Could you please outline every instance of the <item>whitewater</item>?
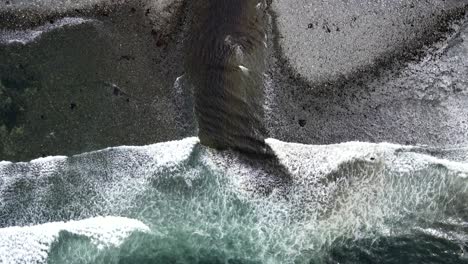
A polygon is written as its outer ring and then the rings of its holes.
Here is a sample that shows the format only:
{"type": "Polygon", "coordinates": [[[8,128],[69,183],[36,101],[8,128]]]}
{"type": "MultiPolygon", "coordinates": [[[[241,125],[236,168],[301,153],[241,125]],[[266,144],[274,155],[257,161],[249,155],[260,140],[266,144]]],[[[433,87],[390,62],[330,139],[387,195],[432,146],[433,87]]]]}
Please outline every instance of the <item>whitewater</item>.
{"type": "Polygon", "coordinates": [[[381,257],[374,251],[382,241],[397,240],[406,247],[441,240],[448,244],[437,245],[445,260],[467,261],[466,247],[468,242],[468,162],[468,149],[459,148],[439,152],[422,147],[354,142],[331,145],[307,145],[283,142],[273,139],[266,140],[277,155],[280,164],[271,164],[267,161],[247,160],[235,152],[213,150],[200,145],[196,137],[139,147],[121,146],[69,157],[49,157],[18,163],[0,162],[0,260],[4,263],[308,263],[313,260],[319,263],[341,258],[339,253],[348,247],[356,247],[376,261],[381,257]],[[289,176],[277,175],[269,167],[283,166],[289,176]]]}

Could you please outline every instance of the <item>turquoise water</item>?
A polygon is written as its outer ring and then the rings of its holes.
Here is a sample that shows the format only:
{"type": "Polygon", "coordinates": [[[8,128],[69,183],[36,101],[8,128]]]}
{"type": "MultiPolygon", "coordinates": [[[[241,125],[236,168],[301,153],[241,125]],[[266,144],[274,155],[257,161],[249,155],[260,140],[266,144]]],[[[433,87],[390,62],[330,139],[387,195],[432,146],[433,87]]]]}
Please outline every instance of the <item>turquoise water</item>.
{"type": "Polygon", "coordinates": [[[0,165],[1,193],[0,236],[0,249],[5,263],[20,263],[28,257],[39,259],[38,263],[467,263],[468,211],[466,206],[468,198],[467,163],[420,154],[415,148],[386,144],[352,143],[323,146],[291,144],[273,140],[268,141],[279,157],[279,164],[267,161],[249,161],[231,152],[217,152],[198,145],[195,138],[143,147],[121,147],[69,157],[46,158],[27,163],[4,163],[0,165]],[[135,220],[138,224],[111,218],[101,222],[94,220],[98,216],[116,216],[135,220]],[[28,240],[29,250],[21,251],[11,237],[28,240]],[[62,227],[56,221],[81,220],[62,227]],[[286,175],[275,174],[279,166],[286,168],[286,175]],[[43,257],[34,252],[40,244],[43,257]],[[8,226],[18,226],[18,230],[8,231],[8,226]],[[52,238],[44,238],[52,232],[57,232],[52,238]],[[109,231],[104,230],[106,226],[117,226],[109,231]],[[33,224],[33,231],[24,227],[33,224]]]}

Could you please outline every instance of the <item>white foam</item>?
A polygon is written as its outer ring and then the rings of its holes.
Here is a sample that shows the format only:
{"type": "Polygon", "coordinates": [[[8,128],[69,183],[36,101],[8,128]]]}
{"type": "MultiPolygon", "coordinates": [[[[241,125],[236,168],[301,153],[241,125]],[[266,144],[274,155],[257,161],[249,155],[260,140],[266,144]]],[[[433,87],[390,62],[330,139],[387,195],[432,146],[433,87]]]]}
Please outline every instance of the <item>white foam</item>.
{"type": "MultiPolygon", "coordinates": [[[[398,230],[388,222],[403,221],[408,214],[416,214],[427,221],[443,221],[446,208],[459,206],[465,200],[460,197],[466,196],[467,184],[465,180],[468,173],[468,162],[443,159],[411,151],[418,147],[384,143],[351,142],[329,145],[309,145],[283,142],[273,139],[266,139],[267,143],[271,146],[282,163],[288,170],[293,178],[291,185],[294,192],[288,203],[304,206],[302,210],[310,210],[310,216],[322,210],[328,215],[327,219],[305,223],[302,233],[307,234],[312,232],[320,235],[325,244],[332,242],[334,238],[342,236],[358,238],[372,234],[394,235],[400,232],[408,232],[409,229],[398,230]],[[439,170],[437,165],[442,165],[447,171],[439,170]],[[440,197],[440,203],[434,201],[435,197],[440,197]]],[[[407,225],[418,225],[415,220],[407,225]]],[[[318,213],[317,218],[323,217],[318,213]]]]}
{"type": "Polygon", "coordinates": [[[41,37],[45,33],[47,33],[65,26],[74,26],[94,21],[96,20],[80,18],[71,17],[67,17],[56,21],[52,24],[48,24],[40,26],[34,29],[20,30],[0,30],[0,44],[11,44],[18,43],[24,45],[34,41],[41,37]]]}
{"type": "Polygon", "coordinates": [[[249,73],[249,69],[242,65],[237,66],[239,67],[244,74],[248,74],[249,73]]]}
{"type": "Polygon", "coordinates": [[[131,234],[136,231],[145,232],[149,232],[149,228],[146,225],[139,221],[122,217],[116,217],[108,216],[106,217],[97,217],[80,221],[58,222],[48,223],[35,226],[29,226],[21,227],[17,226],[4,228],[0,229],[0,263],[7,263],[11,264],[22,263],[45,263],[52,243],[58,238],[61,231],[66,231],[71,233],[88,237],[92,243],[101,248],[112,246],[118,246],[131,234]]]}
{"type": "MultiPolygon", "coordinates": [[[[120,146],[82,154],[67,158],[61,157],[51,157],[39,159],[32,162],[5,163],[0,166],[0,205],[20,202],[25,193],[11,192],[17,189],[17,185],[22,182],[26,184],[34,194],[34,199],[21,210],[15,210],[13,214],[23,215],[13,223],[19,225],[42,221],[38,217],[47,207],[46,201],[50,201],[50,196],[54,196],[54,186],[66,186],[72,190],[83,190],[87,195],[76,195],[68,198],[69,206],[80,208],[82,203],[92,200],[92,205],[81,210],[68,211],[64,208],[57,208],[72,217],[87,218],[97,214],[113,214],[122,210],[120,208],[133,207],[132,200],[148,188],[151,188],[150,180],[156,175],[163,172],[168,173],[179,169],[190,156],[194,146],[198,143],[198,138],[193,137],[181,140],[161,143],[145,146],[120,146]]],[[[5,215],[0,214],[0,219],[5,220],[5,215]]],[[[50,212],[53,216],[58,212],[50,212]]],[[[15,218],[12,214],[9,218],[15,218]]]]}
{"type": "Polygon", "coordinates": [[[339,164],[359,159],[365,160],[369,162],[377,163],[387,156],[392,154],[398,149],[411,149],[409,147],[388,143],[379,143],[379,144],[363,142],[349,142],[337,144],[325,145],[309,145],[297,143],[289,143],[270,138],[266,140],[280,160],[286,167],[291,169],[290,172],[300,178],[307,177],[306,175],[324,175],[338,168],[339,164]]]}
{"type": "MultiPolygon", "coordinates": [[[[193,148],[200,140],[196,137],[190,137],[180,140],[170,141],[143,146],[127,146],[109,147],[101,150],[93,151],[75,155],[77,157],[81,157],[99,153],[105,153],[115,151],[134,151],[149,154],[153,154],[158,163],[162,165],[169,163],[173,164],[181,161],[187,158],[190,154],[193,148]]],[[[69,157],[59,155],[57,156],[50,156],[33,159],[28,163],[41,164],[64,161],[69,157]]],[[[0,165],[9,165],[14,163],[11,161],[0,161],[0,165]]],[[[18,162],[18,164],[26,164],[29,162],[18,162]]]]}
{"type": "Polygon", "coordinates": [[[76,0],[72,1],[68,0],[11,0],[9,4],[4,4],[3,1],[0,5],[0,11],[4,9],[9,10],[13,10],[18,11],[26,9],[28,10],[49,11],[63,11],[72,10],[78,8],[87,8],[97,4],[104,4],[110,2],[109,0],[76,0]]]}
{"type": "Polygon", "coordinates": [[[466,162],[454,161],[446,159],[434,157],[429,155],[422,154],[418,153],[408,152],[401,154],[402,158],[395,160],[394,165],[395,171],[403,172],[407,172],[419,170],[424,168],[430,166],[440,165],[446,168],[453,173],[456,173],[458,177],[464,178],[468,178],[468,163],[466,162]]]}
{"type": "Polygon", "coordinates": [[[173,165],[183,161],[187,159],[190,155],[194,147],[199,141],[198,137],[189,137],[181,140],[177,140],[164,142],[145,146],[123,146],[104,148],[106,149],[81,154],[76,156],[85,156],[90,154],[111,152],[112,151],[133,151],[143,153],[152,156],[157,166],[164,166],[173,165]]]}
{"type": "MultiPolygon", "coordinates": [[[[250,228],[265,230],[257,239],[278,243],[287,240],[314,248],[333,242],[337,237],[363,238],[375,234],[393,235],[410,229],[397,230],[391,223],[403,221],[409,212],[429,222],[444,219],[445,208],[458,208],[466,195],[467,182],[462,174],[468,172],[467,162],[458,162],[415,152],[416,147],[385,143],[350,142],[330,145],[309,145],[283,142],[275,139],[266,139],[292,178],[284,183],[275,184],[275,171],[246,161],[236,152],[214,150],[200,145],[194,150],[199,138],[191,138],[139,147],[131,146],[113,147],[68,158],[48,158],[39,162],[8,164],[0,168],[0,202],[10,203],[8,208],[21,208],[6,219],[0,216],[0,220],[13,222],[17,225],[42,220],[37,218],[45,214],[55,216],[68,213],[71,207],[76,217],[85,218],[95,215],[121,215],[132,210],[142,210],[141,219],[150,219],[156,227],[171,217],[180,217],[187,212],[187,208],[203,206],[198,212],[200,216],[228,208],[220,208],[219,200],[238,199],[255,209],[251,216],[237,216],[232,221],[233,228],[250,228]],[[197,200],[199,191],[187,201],[180,197],[181,205],[176,201],[163,202],[169,209],[156,205],[174,191],[179,191],[178,181],[187,183],[183,188],[204,188],[191,183],[197,182],[210,185],[208,200],[197,200]],[[48,203],[62,198],[53,192],[58,188],[72,193],[65,205],[52,211],[48,203]],[[26,203],[20,202],[22,196],[33,197],[35,201],[26,203]],[[257,195],[260,188],[270,189],[269,195],[257,195]],[[255,222],[246,227],[243,221],[250,221],[249,217],[255,217],[255,222]],[[25,186],[24,191],[16,192],[18,186],[25,186]],[[149,203],[142,206],[141,199],[149,203]]],[[[194,231],[198,234],[210,234],[212,227],[227,228],[225,221],[210,220],[194,231]]],[[[260,242],[259,250],[270,251],[268,246],[262,247],[260,242]]],[[[291,249],[290,245],[284,244],[283,249],[291,249]]]]}
{"type": "MultiPolygon", "coordinates": [[[[438,164],[446,167],[450,170],[462,172],[468,172],[468,162],[463,162],[434,157],[429,155],[411,151],[416,150],[425,149],[417,146],[402,145],[384,142],[380,143],[357,142],[346,142],[337,144],[323,145],[310,145],[298,143],[293,143],[283,142],[272,138],[266,139],[267,144],[271,146],[280,159],[287,163],[293,160],[307,160],[313,157],[318,158],[322,152],[333,157],[328,161],[336,165],[342,163],[347,160],[350,160],[362,158],[366,160],[371,160],[375,161],[377,157],[381,157],[385,156],[388,158],[398,154],[394,153],[397,151],[404,153],[406,161],[410,163],[410,169],[419,169],[430,164],[434,165],[438,164]]],[[[441,149],[445,151],[462,151],[465,149],[459,148],[454,149],[441,149]]],[[[468,149],[465,150],[468,154],[468,149]]]]}
{"type": "Polygon", "coordinates": [[[43,157],[35,159],[30,161],[32,163],[44,163],[61,161],[66,159],[68,157],[64,156],[46,156],[48,157],[43,157]]]}

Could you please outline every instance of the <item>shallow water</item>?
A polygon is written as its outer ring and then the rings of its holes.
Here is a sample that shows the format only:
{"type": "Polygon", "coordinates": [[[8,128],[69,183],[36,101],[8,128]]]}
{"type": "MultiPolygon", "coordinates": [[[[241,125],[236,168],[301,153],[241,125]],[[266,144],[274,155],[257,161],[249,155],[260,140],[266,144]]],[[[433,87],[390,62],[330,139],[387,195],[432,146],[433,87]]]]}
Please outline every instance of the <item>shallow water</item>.
{"type": "MultiPolygon", "coordinates": [[[[420,153],[420,148],[388,144],[348,143],[333,145],[305,145],[286,143],[270,139],[269,143],[278,156],[280,164],[263,161],[247,161],[233,152],[217,152],[198,145],[196,137],[142,147],[120,147],[69,157],[55,157],[36,160],[28,163],[1,163],[0,168],[0,226],[0,255],[5,263],[29,263],[24,259],[33,259],[40,263],[398,263],[467,263],[468,235],[468,162],[450,161],[450,155],[444,159],[420,153]],[[49,235],[41,235],[43,223],[54,227],[49,235]],[[271,175],[271,166],[276,172],[278,166],[285,168],[285,175],[271,175]],[[31,240],[26,246],[18,242],[18,238],[31,240]],[[105,219],[94,218],[101,215],[121,217],[105,219]],[[109,231],[98,226],[118,226],[109,231]],[[66,224],[53,222],[83,220],[66,224]]],[[[467,151],[459,148],[458,155],[467,151]]]]}

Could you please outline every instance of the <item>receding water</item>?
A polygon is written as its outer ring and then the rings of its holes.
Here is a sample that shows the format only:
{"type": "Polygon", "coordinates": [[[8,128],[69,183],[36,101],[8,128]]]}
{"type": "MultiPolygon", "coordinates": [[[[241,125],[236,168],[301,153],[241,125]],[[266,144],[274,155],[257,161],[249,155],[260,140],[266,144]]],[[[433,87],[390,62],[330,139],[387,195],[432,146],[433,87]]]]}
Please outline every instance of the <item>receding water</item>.
{"type": "Polygon", "coordinates": [[[36,160],[29,163],[1,163],[0,168],[0,226],[0,250],[4,263],[24,263],[24,259],[36,260],[40,263],[467,263],[468,235],[468,164],[421,154],[418,148],[386,144],[355,143],[321,146],[293,144],[272,140],[268,142],[278,155],[280,164],[263,161],[247,161],[233,152],[217,152],[198,145],[195,137],[143,147],[124,147],[108,149],[67,158],[61,157],[36,160]],[[268,175],[276,165],[284,167],[288,175],[268,175]],[[103,219],[95,216],[118,216],[103,219]],[[60,223],[74,219],[79,222],[60,223]],[[37,226],[12,228],[33,224],[37,226]]]}

